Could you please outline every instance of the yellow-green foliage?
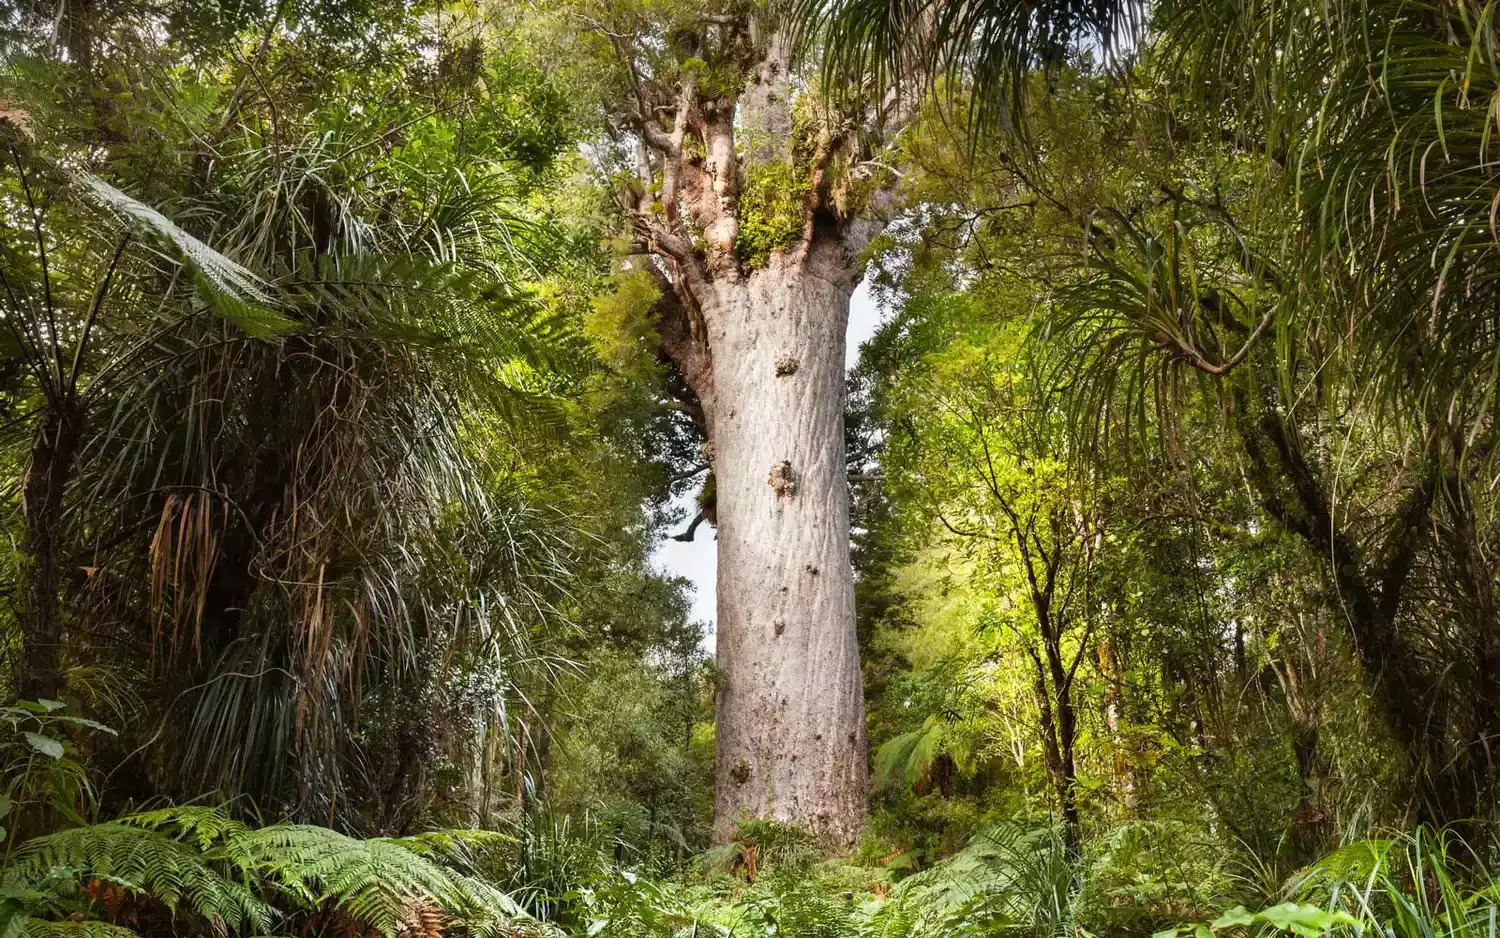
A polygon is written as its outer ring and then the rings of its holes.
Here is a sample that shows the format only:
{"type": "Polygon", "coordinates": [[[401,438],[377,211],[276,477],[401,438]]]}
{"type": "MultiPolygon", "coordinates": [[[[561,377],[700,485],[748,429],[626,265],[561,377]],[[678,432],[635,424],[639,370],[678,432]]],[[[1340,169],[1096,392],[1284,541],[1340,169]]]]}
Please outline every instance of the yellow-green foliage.
{"type": "Polygon", "coordinates": [[[773,253],[790,247],[802,232],[804,203],[811,183],[810,174],[789,163],[776,163],[753,168],[747,174],[739,199],[739,231],[736,241],[736,253],[742,265],[751,270],[766,267],[773,253]]]}
{"type": "Polygon", "coordinates": [[[661,295],[660,290],[651,274],[643,270],[626,270],[616,274],[613,290],[595,299],[585,318],[585,331],[601,360],[613,370],[623,375],[646,376],[655,366],[652,312],[661,295]]]}

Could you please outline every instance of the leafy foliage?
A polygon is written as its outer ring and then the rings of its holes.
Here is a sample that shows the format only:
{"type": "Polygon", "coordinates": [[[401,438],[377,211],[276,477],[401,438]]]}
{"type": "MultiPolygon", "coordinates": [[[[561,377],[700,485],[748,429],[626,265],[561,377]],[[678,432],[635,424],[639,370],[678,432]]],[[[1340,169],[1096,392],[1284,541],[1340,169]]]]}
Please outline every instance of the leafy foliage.
{"type": "Polygon", "coordinates": [[[803,207],[811,183],[796,167],[786,163],[777,163],[755,168],[747,174],[740,197],[740,221],[735,246],[736,253],[745,267],[752,270],[766,267],[773,253],[784,250],[793,244],[803,233],[803,207]]]}
{"type": "Polygon", "coordinates": [[[11,852],[4,869],[4,887],[27,934],[57,934],[74,925],[101,934],[134,934],[119,921],[138,921],[158,903],[171,918],[202,922],[214,933],[266,934],[301,917],[330,912],[344,914],[387,937],[410,931],[425,931],[430,916],[442,916],[448,925],[484,935],[506,934],[530,921],[517,904],[501,892],[430,860],[409,844],[393,839],[356,840],[326,829],[291,824],[252,828],[214,809],[166,809],[123,817],[118,821],[68,829],[29,840],[11,852]],[[71,909],[108,916],[106,920],[70,918],[64,923],[50,921],[47,916],[71,909]]]}
{"type": "MultiPolygon", "coordinates": [[[[115,783],[103,792],[106,817],[156,795],[219,800],[358,833],[399,833],[440,823],[515,823],[524,815],[550,740],[550,702],[581,630],[577,585],[613,576],[654,582],[642,556],[660,479],[618,470],[655,457],[638,429],[658,417],[651,372],[606,375],[579,327],[602,265],[595,240],[548,204],[569,183],[577,128],[563,90],[540,69],[495,48],[470,9],[370,3],[198,18],[187,8],[113,4],[92,13],[21,11],[13,25],[37,40],[4,59],[4,310],[13,340],[4,350],[5,458],[16,474],[7,572],[17,600],[1,622],[13,689],[26,696],[116,707],[120,735],[85,756],[115,783]]],[[[671,609],[677,587],[661,583],[652,600],[671,609]]]]}
{"type": "MultiPolygon", "coordinates": [[[[820,3],[395,4],[344,4],[63,3],[0,12],[0,453],[8,475],[0,650],[5,657],[0,938],[478,934],[877,936],[1492,936],[1500,649],[1495,633],[1495,236],[1496,4],[1480,2],[820,3]],[[743,276],[801,237],[811,188],[803,151],[825,143],[840,222],[869,209],[849,180],[890,182],[899,217],[871,251],[871,281],[887,315],[853,373],[848,445],[876,811],[858,858],[828,860],[802,831],[747,817],[727,845],[710,844],[714,674],[680,582],[654,570],[650,546],[709,467],[683,407],[662,406],[684,382],[654,342],[663,281],[637,259],[612,272],[602,241],[620,221],[589,167],[631,164],[631,131],[591,124],[589,103],[690,76],[714,97],[736,93],[740,51],[716,41],[751,25],[796,30],[823,71],[789,79],[798,117],[786,140],[746,139],[792,159],[746,163],[733,254],[743,276]],[[853,141],[904,92],[937,90],[879,161],[853,141]],[[624,69],[600,67],[616,26],[650,33],[624,69]]],[[[634,204],[666,216],[649,158],[634,204]]]]}

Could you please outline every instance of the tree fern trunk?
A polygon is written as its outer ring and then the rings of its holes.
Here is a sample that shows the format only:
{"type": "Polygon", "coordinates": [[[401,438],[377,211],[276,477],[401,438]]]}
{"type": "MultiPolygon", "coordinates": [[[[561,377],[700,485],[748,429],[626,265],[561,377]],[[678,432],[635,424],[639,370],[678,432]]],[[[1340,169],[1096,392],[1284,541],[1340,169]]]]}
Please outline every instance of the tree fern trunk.
{"type": "Polygon", "coordinates": [[[23,488],[23,500],[26,516],[26,532],[23,545],[25,570],[21,579],[20,601],[25,629],[25,651],[19,688],[22,699],[57,698],[62,686],[64,628],[62,618],[62,511],[64,494],[73,470],[83,429],[83,415],[73,401],[65,400],[47,409],[35,438],[23,488]]]}

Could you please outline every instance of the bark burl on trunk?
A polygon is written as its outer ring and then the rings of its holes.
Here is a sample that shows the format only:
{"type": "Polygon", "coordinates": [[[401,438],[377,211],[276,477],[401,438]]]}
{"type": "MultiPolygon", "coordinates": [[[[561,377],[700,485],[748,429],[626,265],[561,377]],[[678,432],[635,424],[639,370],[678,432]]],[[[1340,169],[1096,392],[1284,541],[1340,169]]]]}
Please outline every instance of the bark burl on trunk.
{"type": "Polygon", "coordinates": [[[794,109],[786,42],[742,11],[706,18],[693,30],[675,26],[668,37],[679,66],[666,70],[615,27],[599,23],[630,82],[626,144],[635,150],[635,180],[617,194],[635,238],[630,265],[654,275],[662,295],[656,313],[662,353],[678,367],[693,395],[685,403],[705,433],[715,481],[718,536],[718,665],[715,840],[726,842],[744,817],[774,819],[808,828],[833,846],[853,845],[866,815],[868,778],[862,685],[855,627],[843,432],[845,332],[851,293],[861,274],[861,254],[893,196],[862,153],[882,115],[835,119],[816,106],[794,109]]]}

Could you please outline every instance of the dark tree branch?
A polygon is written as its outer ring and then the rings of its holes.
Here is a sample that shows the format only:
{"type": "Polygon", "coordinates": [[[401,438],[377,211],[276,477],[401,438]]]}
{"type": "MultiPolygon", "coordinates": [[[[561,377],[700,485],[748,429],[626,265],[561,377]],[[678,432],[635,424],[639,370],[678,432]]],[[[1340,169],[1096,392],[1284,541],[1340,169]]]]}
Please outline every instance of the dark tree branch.
{"type": "Polygon", "coordinates": [[[687,529],[671,538],[678,542],[692,542],[695,537],[695,533],[699,526],[706,520],[704,512],[701,509],[692,520],[687,529]]]}
{"type": "Polygon", "coordinates": [[[127,232],[120,240],[109,263],[108,267],[94,298],[76,344],[68,381],[68,391],[70,395],[76,393],[86,350],[91,334],[108,295],[113,277],[119,265],[125,250],[132,238],[132,232],[127,232]]]}

